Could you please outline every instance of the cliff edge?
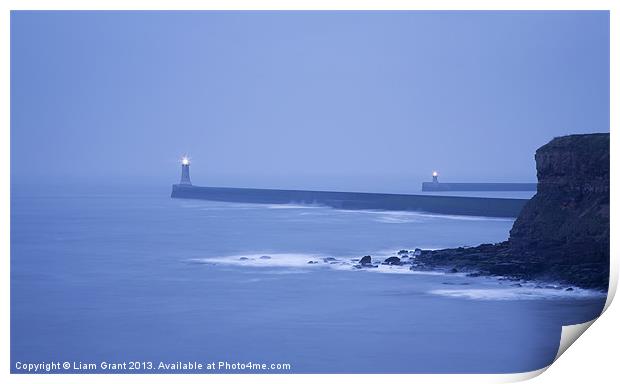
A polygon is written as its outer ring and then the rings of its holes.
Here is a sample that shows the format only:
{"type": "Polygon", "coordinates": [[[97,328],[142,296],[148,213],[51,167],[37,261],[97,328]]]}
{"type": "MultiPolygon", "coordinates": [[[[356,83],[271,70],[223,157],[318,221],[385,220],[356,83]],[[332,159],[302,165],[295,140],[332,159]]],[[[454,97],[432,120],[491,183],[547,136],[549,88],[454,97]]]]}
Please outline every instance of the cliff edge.
{"type": "Polygon", "coordinates": [[[536,195],[526,204],[513,225],[508,241],[497,244],[484,244],[478,247],[423,251],[418,259],[422,266],[451,266],[458,270],[491,275],[500,275],[523,279],[557,280],[585,288],[607,289],[609,274],[610,238],[610,134],[599,134],[572,135],[556,138],[537,150],[535,156],[538,182],[536,195]]]}

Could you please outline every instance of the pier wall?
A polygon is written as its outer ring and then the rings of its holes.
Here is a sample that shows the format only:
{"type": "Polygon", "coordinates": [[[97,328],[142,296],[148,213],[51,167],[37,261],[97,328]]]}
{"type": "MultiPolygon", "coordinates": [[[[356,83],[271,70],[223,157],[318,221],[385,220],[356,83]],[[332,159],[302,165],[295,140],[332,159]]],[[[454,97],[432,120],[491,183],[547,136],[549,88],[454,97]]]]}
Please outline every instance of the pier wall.
{"type": "Polygon", "coordinates": [[[467,197],[419,195],[375,193],[342,192],[291,190],[241,188],[215,187],[202,187],[174,184],[172,190],[171,198],[199,199],[215,201],[268,204],[304,204],[321,205],[339,209],[358,210],[418,211],[443,214],[497,217],[517,217],[521,210],[528,200],[524,199],[503,198],[467,197]]]}
{"type": "Polygon", "coordinates": [[[422,191],[537,191],[537,183],[454,183],[432,182],[422,182],[422,191]]]}

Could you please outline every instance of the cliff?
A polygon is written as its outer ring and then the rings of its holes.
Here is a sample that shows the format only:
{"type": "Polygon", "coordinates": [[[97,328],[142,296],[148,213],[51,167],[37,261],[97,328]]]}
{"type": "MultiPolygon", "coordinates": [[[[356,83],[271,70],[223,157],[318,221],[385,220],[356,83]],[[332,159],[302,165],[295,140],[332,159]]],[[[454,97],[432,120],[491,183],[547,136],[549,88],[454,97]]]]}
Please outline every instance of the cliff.
{"type": "Polygon", "coordinates": [[[509,240],[498,244],[486,244],[476,247],[423,252],[419,259],[422,266],[451,266],[458,270],[491,275],[502,275],[516,278],[554,280],[589,288],[607,289],[609,273],[610,237],[610,213],[609,209],[610,195],[610,134],[589,134],[559,137],[538,149],[535,155],[538,182],[536,195],[525,205],[511,229],[509,240]]]}

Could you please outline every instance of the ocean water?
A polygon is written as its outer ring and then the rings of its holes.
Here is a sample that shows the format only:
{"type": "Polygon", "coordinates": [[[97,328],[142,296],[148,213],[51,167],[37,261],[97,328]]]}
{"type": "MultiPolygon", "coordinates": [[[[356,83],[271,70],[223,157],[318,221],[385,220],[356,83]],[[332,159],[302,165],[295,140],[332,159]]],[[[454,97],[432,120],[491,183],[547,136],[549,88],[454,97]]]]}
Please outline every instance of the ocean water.
{"type": "Polygon", "coordinates": [[[365,270],[354,269],[355,259],[368,254],[378,261],[403,249],[453,247],[506,240],[512,219],[451,216],[409,212],[345,211],[313,206],[242,204],[173,199],[164,191],[133,193],[70,194],[13,192],[11,200],[11,356],[13,373],[17,363],[64,361],[91,363],[132,361],[145,362],[241,362],[290,364],[290,370],[278,371],[304,373],[497,373],[529,371],[543,367],[553,361],[559,344],[561,326],[591,320],[601,312],[606,297],[603,293],[557,286],[550,283],[523,282],[520,287],[502,279],[435,272],[416,272],[404,267],[383,266],[365,270]]]}

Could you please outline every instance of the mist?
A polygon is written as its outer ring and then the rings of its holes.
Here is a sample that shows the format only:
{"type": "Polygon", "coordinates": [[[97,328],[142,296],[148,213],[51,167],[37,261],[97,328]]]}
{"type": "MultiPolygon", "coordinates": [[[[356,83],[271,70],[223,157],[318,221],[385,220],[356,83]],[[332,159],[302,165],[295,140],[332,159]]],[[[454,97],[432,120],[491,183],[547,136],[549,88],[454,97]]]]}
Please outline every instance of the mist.
{"type": "Polygon", "coordinates": [[[191,178],[196,185],[394,192],[416,192],[436,169],[442,181],[536,182],[534,151],[557,135],[609,131],[609,12],[52,12],[13,11],[11,17],[11,185],[150,185],[166,189],[180,178],[179,158],[186,153],[191,159],[191,178]]]}

